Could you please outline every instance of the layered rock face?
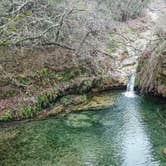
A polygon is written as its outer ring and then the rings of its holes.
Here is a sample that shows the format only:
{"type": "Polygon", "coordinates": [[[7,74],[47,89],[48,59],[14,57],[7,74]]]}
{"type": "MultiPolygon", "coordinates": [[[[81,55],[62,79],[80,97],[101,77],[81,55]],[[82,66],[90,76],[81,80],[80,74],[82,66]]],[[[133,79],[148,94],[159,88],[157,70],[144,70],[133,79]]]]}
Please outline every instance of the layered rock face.
{"type": "Polygon", "coordinates": [[[166,48],[164,44],[163,47],[158,50],[152,53],[153,52],[146,52],[140,59],[137,71],[137,83],[138,87],[142,92],[151,93],[155,95],[160,95],[158,96],[166,97],[166,48]]]}

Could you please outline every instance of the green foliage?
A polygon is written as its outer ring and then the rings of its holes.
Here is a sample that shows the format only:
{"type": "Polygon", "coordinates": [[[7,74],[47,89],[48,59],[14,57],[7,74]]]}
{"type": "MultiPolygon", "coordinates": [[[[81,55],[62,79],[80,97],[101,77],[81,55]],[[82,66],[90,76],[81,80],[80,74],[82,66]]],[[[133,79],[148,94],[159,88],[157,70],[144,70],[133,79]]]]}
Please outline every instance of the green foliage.
{"type": "Polygon", "coordinates": [[[11,88],[10,90],[10,87],[7,91],[3,92],[3,90],[0,90],[0,99],[4,99],[16,96],[18,93],[19,92],[15,89],[11,88]]]}
{"type": "Polygon", "coordinates": [[[95,88],[100,89],[102,89],[104,87],[103,78],[99,78],[101,79],[96,80],[94,83],[95,88]]]}
{"type": "Polygon", "coordinates": [[[40,107],[44,109],[49,107],[50,105],[50,103],[47,95],[46,94],[43,94],[39,95],[38,99],[38,103],[40,106],[40,107]]]}
{"type": "Polygon", "coordinates": [[[55,89],[51,89],[53,90],[49,90],[44,92],[38,96],[38,99],[36,103],[23,108],[22,113],[23,118],[30,118],[34,117],[37,113],[45,109],[50,107],[50,105],[54,103],[57,97],[57,90],[55,89]]]}
{"type": "Polygon", "coordinates": [[[68,97],[64,97],[61,99],[61,103],[66,106],[69,105],[73,104],[73,102],[72,98],[68,97]]]}
{"type": "Polygon", "coordinates": [[[35,78],[33,79],[37,79],[41,80],[41,82],[42,86],[46,85],[48,83],[65,82],[67,82],[79,76],[83,76],[86,72],[85,69],[84,69],[80,67],[75,67],[77,68],[72,68],[65,71],[59,72],[54,71],[47,68],[42,69],[41,71],[37,72],[35,78]]]}
{"type": "Polygon", "coordinates": [[[88,102],[87,101],[87,95],[68,95],[70,96],[66,96],[62,98],[61,97],[60,103],[64,106],[74,105],[78,105],[84,103],[88,102]]]}
{"type": "Polygon", "coordinates": [[[58,96],[58,92],[56,88],[53,89],[49,90],[48,90],[39,95],[38,98],[37,104],[41,109],[45,109],[49,107],[49,106],[55,102],[58,96]]]}
{"type": "Polygon", "coordinates": [[[34,117],[35,113],[36,115],[36,110],[32,107],[34,106],[29,106],[31,105],[28,106],[24,108],[23,108],[22,112],[23,118],[30,118],[34,117]]]}
{"type": "Polygon", "coordinates": [[[17,80],[18,80],[20,84],[25,85],[25,86],[28,85],[32,84],[33,82],[32,78],[23,76],[24,77],[18,77],[17,80]]]}
{"type": "Polygon", "coordinates": [[[63,82],[66,81],[64,82],[70,81],[70,80],[75,78],[77,76],[81,74],[81,71],[78,69],[70,69],[66,71],[60,72],[56,72],[47,68],[42,69],[41,71],[37,72],[36,77],[37,79],[41,80],[41,85],[44,86],[48,84],[49,83],[63,82]]]}
{"type": "Polygon", "coordinates": [[[11,111],[5,110],[5,112],[4,110],[5,114],[1,116],[0,117],[0,122],[7,121],[9,121],[13,119],[13,117],[11,111]]]}
{"type": "Polygon", "coordinates": [[[82,82],[81,87],[77,90],[80,92],[77,92],[82,94],[88,92],[93,86],[93,80],[86,80],[82,82]]]}
{"type": "Polygon", "coordinates": [[[43,78],[44,77],[45,78],[49,78],[51,73],[50,72],[48,68],[43,68],[38,74],[40,75],[38,76],[43,78]]]}
{"type": "Polygon", "coordinates": [[[0,41],[0,46],[7,46],[11,44],[10,42],[6,41],[0,41]]]}
{"type": "Polygon", "coordinates": [[[68,70],[57,74],[57,75],[59,79],[59,81],[70,81],[70,80],[75,78],[79,76],[83,76],[85,73],[85,69],[80,67],[76,68],[72,68],[68,70]]]}

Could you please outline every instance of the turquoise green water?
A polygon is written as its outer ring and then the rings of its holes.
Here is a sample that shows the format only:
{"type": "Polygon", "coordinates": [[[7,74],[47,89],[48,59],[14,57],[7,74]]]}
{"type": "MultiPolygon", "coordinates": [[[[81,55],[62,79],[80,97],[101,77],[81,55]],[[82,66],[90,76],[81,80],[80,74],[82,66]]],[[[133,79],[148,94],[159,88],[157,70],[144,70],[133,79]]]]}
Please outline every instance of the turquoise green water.
{"type": "Polygon", "coordinates": [[[0,130],[0,166],[138,166],[166,166],[166,158],[162,152],[166,145],[166,102],[160,99],[149,97],[142,97],[128,98],[119,92],[116,92],[119,96],[115,106],[101,111],[91,111],[79,113],[71,113],[66,116],[47,120],[16,124],[11,124],[7,126],[1,125],[0,130]]]}

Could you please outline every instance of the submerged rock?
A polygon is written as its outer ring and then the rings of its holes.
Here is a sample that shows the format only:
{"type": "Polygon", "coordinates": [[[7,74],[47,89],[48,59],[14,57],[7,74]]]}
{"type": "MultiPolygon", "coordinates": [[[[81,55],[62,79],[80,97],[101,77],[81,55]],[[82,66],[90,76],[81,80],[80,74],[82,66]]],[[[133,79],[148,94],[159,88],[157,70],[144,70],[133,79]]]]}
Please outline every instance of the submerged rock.
{"type": "Polygon", "coordinates": [[[60,113],[77,112],[90,110],[94,110],[95,111],[105,109],[115,105],[116,101],[117,103],[118,95],[116,95],[112,92],[113,93],[104,93],[104,92],[99,94],[99,93],[88,96],[89,95],[70,95],[65,97],[61,99],[59,103],[57,103],[55,107],[49,111],[44,113],[44,117],[54,116],[60,113]]]}
{"type": "Polygon", "coordinates": [[[67,126],[76,128],[89,127],[93,125],[92,120],[87,115],[83,114],[70,114],[68,117],[66,122],[67,126]]]}
{"type": "Polygon", "coordinates": [[[166,158],[166,146],[163,150],[163,154],[165,155],[166,158]]]}
{"type": "Polygon", "coordinates": [[[94,97],[90,98],[89,102],[85,104],[79,105],[73,108],[72,110],[75,111],[93,110],[99,110],[107,108],[114,105],[116,101],[116,97],[111,96],[107,94],[99,94],[101,95],[92,96],[94,97]]]}

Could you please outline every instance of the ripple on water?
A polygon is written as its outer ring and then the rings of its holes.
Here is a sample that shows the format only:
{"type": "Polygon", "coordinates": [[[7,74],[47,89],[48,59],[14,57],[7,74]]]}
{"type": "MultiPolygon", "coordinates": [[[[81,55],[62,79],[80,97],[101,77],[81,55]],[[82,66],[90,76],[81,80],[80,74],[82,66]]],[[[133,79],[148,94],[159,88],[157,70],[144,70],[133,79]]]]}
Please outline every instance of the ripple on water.
{"type": "MultiPolygon", "coordinates": [[[[158,100],[153,100],[153,98],[138,97],[134,98],[128,98],[118,92],[117,91],[119,98],[117,104],[113,107],[100,111],[90,111],[79,113],[73,113],[69,114],[65,117],[61,117],[54,119],[50,119],[43,121],[39,121],[16,125],[17,126],[12,125],[6,128],[0,127],[0,165],[7,166],[39,166],[37,165],[46,166],[91,166],[137,166],[135,165],[144,166],[166,166],[166,159],[163,153],[163,150],[166,146],[166,129],[160,117],[164,115],[164,111],[161,111],[159,116],[156,110],[166,110],[166,106],[165,102],[160,103],[158,100]]],[[[113,94],[112,93],[107,95],[109,96],[113,94]]]]}

